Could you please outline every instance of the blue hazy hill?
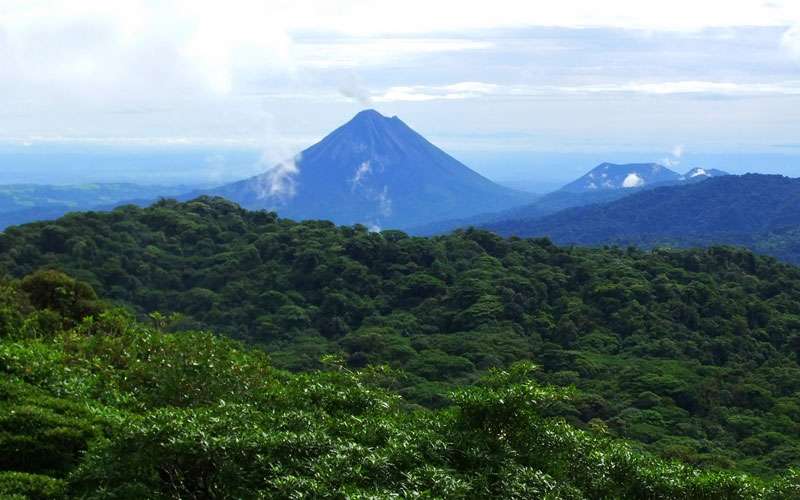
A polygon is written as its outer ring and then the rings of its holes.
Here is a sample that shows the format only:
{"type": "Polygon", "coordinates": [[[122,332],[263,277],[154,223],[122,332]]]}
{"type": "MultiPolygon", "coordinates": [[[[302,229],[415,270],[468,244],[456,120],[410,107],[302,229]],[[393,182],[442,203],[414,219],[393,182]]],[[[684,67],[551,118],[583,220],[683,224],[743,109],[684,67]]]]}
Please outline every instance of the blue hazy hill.
{"type": "Polygon", "coordinates": [[[528,204],[507,209],[499,212],[479,214],[471,217],[436,221],[408,229],[411,233],[419,235],[432,235],[446,233],[458,228],[473,226],[482,226],[505,221],[535,220],[566,209],[610,202],[641,191],[672,185],[696,183],[714,177],[731,175],[719,169],[696,167],[681,175],[657,164],[620,164],[602,163],[580,178],[555,191],[542,196],[528,204]],[[627,178],[629,185],[624,184],[627,178]]]}
{"type": "Polygon", "coordinates": [[[106,210],[119,204],[136,201],[140,204],[147,204],[161,196],[174,196],[187,190],[186,186],[154,186],[125,183],[93,183],[76,185],[49,185],[27,184],[0,185],[0,229],[13,225],[58,218],[71,211],[106,210]]]}
{"type": "Polygon", "coordinates": [[[729,175],[709,178],[701,182],[694,182],[639,191],[623,198],[607,203],[571,208],[541,218],[508,220],[489,223],[486,227],[502,235],[513,235],[523,237],[548,237],[560,244],[594,245],[607,244],[654,246],[704,246],[714,244],[728,244],[744,246],[792,262],[800,262],[800,180],[776,175],[748,174],[741,176],[729,175]]]}
{"type": "Polygon", "coordinates": [[[609,190],[638,188],[650,185],[680,180],[681,175],[661,165],[654,163],[617,164],[609,163],[602,163],[580,178],[564,186],[562,190],[569,192],[588,192],[609,190]]]}

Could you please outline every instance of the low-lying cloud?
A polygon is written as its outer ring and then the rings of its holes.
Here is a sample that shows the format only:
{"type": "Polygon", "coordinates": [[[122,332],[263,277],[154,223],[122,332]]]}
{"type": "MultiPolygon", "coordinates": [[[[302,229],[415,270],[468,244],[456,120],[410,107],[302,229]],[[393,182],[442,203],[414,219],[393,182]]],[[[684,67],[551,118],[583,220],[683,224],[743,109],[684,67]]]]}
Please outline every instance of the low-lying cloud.
{"type": "Polygon", "coordinates": [[[296,195],[297,191],[297,176],[299,173],[299,168],[298,163],[300,159],[299,154],[297,157],[279,162],[271,167],[261,175],[256,178],[256,186],[257,196],[261,199],[269,200],[279,203],[285,203],[296,195]]]}
{"type": "Polygon", "coordinates": [[[368,89],[354,76],[350,75],[339,85],[339,93],[343,96],[356,102],[363,107],[368,107],[372,105],[372,98],[368,89]]]}
{"type": "Polygon", "coordinates": [[[629,173],[623,181],[622,186],[624,188],[633,188],[643,186],[645,182],[642,177],[635,173],[629,173]]]}
{"type": "Polygon", "coordinates": [[[673,168],[678,166],[681,162],[684,151],[684,145],[677,145],[672,148],[671,152],[671,156],[664,157],[660,161],[660,163],[669,168],[673,168]]]}
{"type": "Polygon", "coordinates": [[[781,41],[782,46],[790,52],[795,57],[800,58],[800,23],[788,29],[783,35],[781,41]]]}
{"type": "Polygon", "coordinates": [[[351,191],[354,191],[361,186],[362,182],[371,172],[371,165],[370,161],[365,161],[358,166],[355,171],[354,175],[350,181],[351,185],[351,191]]]}
{"type": "Polygon", "coordinates": [[[378,206],[380,214],[385,217],[388,217],[392,215],[392,200],[389,194],[388,190],[388,186],[384,186],[382,191],[379,192],[377,200],[378,200],[378,206]]]}
{"type": "Polygon", "coordinates": [[[394,86],[370,97],[376,102],[413,102],[443,100],[483,99],[489,98],[506,99],[515,99],[538,98],[563,95],[641,94],[660,95],[707,95],[738,96],[777,95],[800,95],[800,81],[790,81],[770,83],[743,83],[687,80],[683,81],[649,82],[634,82],[598,85],[585,85],[581,86],[569,85],[509,85],[481,82],[462,82],[445,85],[394,86]]]}

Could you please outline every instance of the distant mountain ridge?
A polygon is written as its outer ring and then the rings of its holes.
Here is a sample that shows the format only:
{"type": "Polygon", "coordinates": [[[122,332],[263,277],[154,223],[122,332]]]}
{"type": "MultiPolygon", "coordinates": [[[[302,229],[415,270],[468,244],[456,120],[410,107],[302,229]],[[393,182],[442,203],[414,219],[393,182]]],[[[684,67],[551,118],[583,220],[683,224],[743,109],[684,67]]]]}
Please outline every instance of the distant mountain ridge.
{"type": "Polygon", "coordinates": [[[710,244],[732,244],[744,246],[788,261],[800,263],[800,180],[776,175],[748,174],[741,176],[723,176],[708,179],[702,182],[644,190],[608,203],[572,208],[541,218],[511,220],[489,223],[485,227],[502,235],[513,235],[523,237],[546,236],[558,243],[586,245],[609,244],[653,246],[702,246],[710,244]]]}
{"type": "Polygon", "coordinates": [[[191,188],[184,186],[152,186],[127,183],[90,183],[77,185],[54,185],[18,184],[0,185],[0,230],[12,225],[16,225],[43,220],[55,219],[71,211],[100,210],[108,210],[121,203],[126,203],[136,201],[140,204],[148,204],[159,197],[179,195],[191,188]]]}
{"type": "Polygon", "coordinates": [[[673,181],[677,181],[681,178],[680,174],[656,163],[624,164],[602,163],[580,178],[564,186],[561,190],[569,192],[580,192],[610,190],[642,187],[646,185],[673,181]]]}
{"type": "Polygon", "coordinates": [[[482,226],[493,223],[509,220],[534,219],[546,216],[568,208],[583,206],[611,201],[627,196],[642,188],[628,190],[610,190],[583,192],[556,191],[542,196],[528,204],[515,207],[498,212],[486,213],[466,218],[442,220],[407,229],[409,232],[416,235],[427,236],[446,233],[459,228],[465,228],[471,226],[482,226]]]}
{"type": "Polygon", "coordinates": [[[397,117],[386,117],[373,110],[365,110],[321,140],[301,153],[295,161],[277,165],[261,175],[206,191],[187,195],[187,199],[198,194],[208,194],[222,196],[247,208],[276,210],[283,217],[302,219],[326,219],[342,224],[360,223],[372,226],[399,228],[446,218],[462,217],[509,208],[529,202],[535,196],[498,185],[475,172],[426,140],[397,117]]]}
{"type": "Polygon", "coordinates": [[[702,180],[708,178],[729,175],[728,173],[718,169],[707,169],[700,167],[695,167],[682,175],[658,163],[644,163],[624,164],[602,163],[580,178],[562,187],[560,191],[573,192],[591,192],[648,187],[672,184],[680,182],[702,180]]]}
{"type": "Polygon", "coordinates": [[[709,169],[700,167],[696,167],[691,169],[687,172],[681,177],[682,180],[686,180],[699,179],[732,175],[727,172],[722,170],[716,169],[709,169]]]}
{"type": "Polygon", "coordinates": [[[641,191],[666,186],[699,182],[709,178],[730,175],[722,170],[696,167],[681,175],[658,164],[620,164],[602,163],[583,176],[560,189],[540,197],[529,204],[511,208],[500,212],[486,213],[466,218],[437,221],[408,229],[414,234],[423,235],[442,234],[456,229],[472,226],[481,226],[511,220],[534,220],[570,208],[610,202],[641,191]],[[604,187],[590,187],[597,179],[605,179],[604,187]],[[631,175],[635,176],[635,182],[630,182],[631,175]],[[625,185],[626,178],[631,185],[625,185]]]}

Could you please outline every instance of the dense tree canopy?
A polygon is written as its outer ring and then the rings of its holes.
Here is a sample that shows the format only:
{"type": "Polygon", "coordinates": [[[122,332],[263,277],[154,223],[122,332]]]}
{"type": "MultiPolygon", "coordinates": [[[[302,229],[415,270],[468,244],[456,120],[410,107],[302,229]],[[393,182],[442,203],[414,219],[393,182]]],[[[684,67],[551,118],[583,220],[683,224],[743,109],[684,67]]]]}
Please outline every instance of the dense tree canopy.
{"type": "MultiPolygon", "coordinates": [[[[717,247],[701,250],[659,250],[562,248],[543,240],[502,239],[485,231],[467,230],[436,238],[416,238],[397,231],[371,232],[362,226],[338,227],[323,221],[291,222],[268,212],[248,212],[220,198],[201,198],[184,204],[165,200],[147,209],[126,206],[109,213],[71,214],[57,221],[10,228],[0,236],[0,267],[19,279],[39,269],[60,269],[95,288],[99,294],[168,331],[209,329],[265,348],[275,367],[297,371],[320,370],[322,355],[339,355],[349,370],[385,363],[396,371],[387,384],[409,402],[436,408],[453,405],[452,391],[476,382],[492,368],[506,368],[519,361],[533,361],[542,368],[533,375],[539,383],[577,387],[576,396],[541,408],[542,414],[562,416],[571,424],[634,440],[637,447],[707,468],[736,469],[771,477],[800,462],[800,270],[737,248],[717,247]]],[[[69,291],[55,302],[82,314],[91,313],[97,299],[63,283],[69,291]]],[[[33,305],[50,308],[46,295],[33,305]]],[[[69,314],[60,327],[73,328],[69,314]]]]}
{"type": "Polygon", "coordinates": [[[329,358],[326,370],[293,375],[273,368],[266,353],[205,332],[166,333],[134,321],[128,313],[95,301],[93,314],[77,321],[70,301],[41,302],[36,296],[87,292],[87,286],[53,272],[33,275],[20,282],[0,281],[0,307],[4,328],[0,336],[0,497],[14,499],[99,498],[524,498],[781,499],[800,496],[800,473],[790,470],[769,481],[740,474],[700,471],[674,461],[656,459],[614,439],[599,429],[581,432],[547,411],[573,397],[572,391],[538,384],[531,363],[518,363],[505,370],[494,370],[472,386],[453,392],[449,408],[434,410],[408,408],[401,397],[383,387],[396,376],[386,366],[352,372],[341,359],[329,358]],[[33,295],[24,283],[39,283],[33,295]]]}

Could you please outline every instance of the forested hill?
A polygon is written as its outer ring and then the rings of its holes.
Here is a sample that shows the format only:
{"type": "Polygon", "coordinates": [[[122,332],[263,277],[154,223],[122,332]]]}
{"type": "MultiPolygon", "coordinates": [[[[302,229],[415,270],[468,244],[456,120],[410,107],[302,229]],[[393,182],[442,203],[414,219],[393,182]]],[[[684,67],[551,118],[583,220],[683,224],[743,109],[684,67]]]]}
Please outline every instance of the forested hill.
{"type": "Polygon", "coordinates": [[[506,367],[515,361],[532,360],[543,367],[536,377],[542,382],[578,387],[576,398],[548,405],[547,411],[567,418],[569,422],[635,440],[642,447],[693,464],[773,475],[800,463],[800,269],[743,250],[721,247],[698,250],[660,250],[559,248],[546,240],[502,239],[489,232],[470,230],[434,238],[414,238],[397,231],[369,232],[364,226],[340,227],[324,221],[291,222],[268,212],[250,212],[220,198],[201,198],[184,204],[166,200],[146,209],[128,206],[106,213],[74,213],[54,222],[10,228],[0,236],[0,267],[17,278],[41,268],[58,268],[90,284],[103,296],[143,313],[183,313],[183,319],[163,320],[165,329],[207,328],[266,347],[275,366],[299,370],[319,368],[322,354],[339,354],[351,369],[384,363],[402,371],[390,382],[407,400],[432,407],[449,405],[448,391],[472,383],[492,367],[506,367]]]}
{"type": "Polygon", "coordinates": [[[650,246],[667,245],[682,247],[718,244],[732,244],[744,246],[791,262],[800,263],[800,180],[776,175],[748,174],[741,176],[722,176],[691,184],[647,190],[607,203],[573,208],[541,218],[521,218],[490,223],[487,228],[503,235],[532,236],[546,236],[560,244],[609,244],[650,246]]]}
{"type": "Polygon", "coordinates": [[[699,470],[681,463],[656,459],[604,434],[600,428],[584,432],[546,414],[549,406],[571,399],[570,389],[543,386],[531,378],[536,368],[525,362],[494,372],[473,386],[452,393],[452,406],[434,411],[409,409],[397,394],[381,387],[393,378],[392,372],[378,367],[353,372],[332,358],[324,371],[293,375],[274,369],[264,352],[203,332],[164,333],[165,318],[154,314],[150,324],[137,323],[122,310],[111,309],[86,285],[56,271],[41,271],[17,281],[0,280],[0,497],[11,500],[84,498],[95,499],[381,498],[638,499],[713,499],[781,500],[800,496],[800,472],[791,470],[769,481],[742,474],[699,470]]]}

